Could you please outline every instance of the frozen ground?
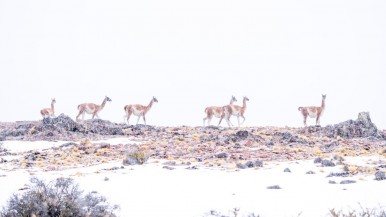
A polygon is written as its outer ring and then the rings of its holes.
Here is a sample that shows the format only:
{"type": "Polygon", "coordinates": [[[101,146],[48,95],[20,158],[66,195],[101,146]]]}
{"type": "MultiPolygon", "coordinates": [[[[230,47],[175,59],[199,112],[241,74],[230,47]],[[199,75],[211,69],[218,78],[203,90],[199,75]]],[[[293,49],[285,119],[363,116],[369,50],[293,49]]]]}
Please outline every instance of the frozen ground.
{"type": "MultiPolygon", "coordinates": [[[[202,216],[211,210],[216,210],[231,215],[232,208],[239,208],[242,215],[252,212],[266,217],[273,216],[327,216],[329,209],[354,209],[360,207],[375,207],[386,206],[386,181],[375,181],[373,174],[363,174],[345,178],[339,177],[327,177],[328,173],[342,171],[342,166],[330,167],[321,167],[311,161],[267,162],[263,168],[255,169],[235,170],[224,170],[212,168],[199,168],[195,170],[189,170],[184,166],[176,166],[174,170],[165,169],[162,162],[150,159],[145,165],[127,166],[121,169],[109,170],[114,167],[122,167],[121,158],[116,161],[89,167],[82,167],[59,171],[44,172],[38,170],[16,169],[8,170],[1,168],[0,173],[0,206],[5,205],[8,198],[15,192],[21,193],[20,189],[29,183],[30,176],[35,176],[47,180],[51,180],[58,177],[73,177],[86,192],[96,191],[107,197],[111,203],[120,205],[119,216],[166,216],[170,217],[193,216],[202,216]],[[355,184],[338,184],[343,180],[356,180],[355,184]],[[267,186],[279,185],[282,189],[267,189],[267,186]],[[289,168],[292,172],[284,172],[284,168],[289,168]],[[329,180],[337,182],[337,184],[329,184],[329,180]],[[316,174],[305,174],[311,170],[316,174]]],[[[52,146],[57,146],[65,142],[7,142],[2,146],[14,152],[43,149],[52,146]]],[[[375,162],[385,162],[386,160],[383,156],[374,155],[365,157],[354,157],[346,158],[346,161],[356,165],[372,167],[375,162]]],[[[104,142],[114,143],[129,142],[126,138],[118,138],[104,142]]]]}

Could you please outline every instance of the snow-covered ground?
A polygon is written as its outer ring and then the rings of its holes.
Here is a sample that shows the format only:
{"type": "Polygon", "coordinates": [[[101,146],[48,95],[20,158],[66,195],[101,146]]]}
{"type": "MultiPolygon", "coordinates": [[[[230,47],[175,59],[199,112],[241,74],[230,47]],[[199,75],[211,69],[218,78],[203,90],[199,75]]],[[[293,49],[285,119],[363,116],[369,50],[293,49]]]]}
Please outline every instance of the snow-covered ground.
{"type": "MultiPolygon", "coordinates": [[[[162,216],[173,217],[190,216],[199,217],[214,209],[230,216],[233,208],[239,208],[241,216],[252,212],[264,217],[289,216],[327,216],[329,209],[355,209],[359,207],[377,208],[386,206],[386,181],[374,181],[374,173],[367,175],[359,175],[344,178],[338,177],[325,177],[331,172],[341,172],[343,166],[329,167],[321,167],[312,161],[266,162],[263,168],[225,171],[220,169],[210,168],[200,168],[196,170],[189,170],[184,166],[176,166],[174,170],[163,169],[163,163],[151,159],[145,165],[127,166],[122,169],[107,170],[114,167],[121,167],[122,158],[117,161],[90,167],[77,168],[61,171],[42,172],[37,170],[33,172],[23,169],[8,171],[0,170],[0,206],[4,206],[8,198],[15,192],[29,183],[29,179],[32,175],[47,180],[51,180],[58,177],[73,177],[85,192],[96,191],[107,197],[110,203],[120,205],[119,216],[162,216]],[[339,184],[340,180],[356,180],[355,184],[339,184]],[[267,186],[279,185],[282,189],[267,189],[267,186]],[[289,168],[292,172],[284,172],[284,168],[289,168]],[[305,174],[309,171],[314,171],[316,174],[305,174]],[[334,180],[337,184],[329,184],[330,180],[334,180]]],[[[7,142],[2,147],[12,150],[40,149],[62,144],[63,142],[7,142]]],[[[345,160],[357,165],[373,166],[372,162],[386,161],[384,157],[375,155],[368,157],[350,157],[345,160]]],[[[119,139],[106,141],[115,144],[123,141],[119,139]]]]}

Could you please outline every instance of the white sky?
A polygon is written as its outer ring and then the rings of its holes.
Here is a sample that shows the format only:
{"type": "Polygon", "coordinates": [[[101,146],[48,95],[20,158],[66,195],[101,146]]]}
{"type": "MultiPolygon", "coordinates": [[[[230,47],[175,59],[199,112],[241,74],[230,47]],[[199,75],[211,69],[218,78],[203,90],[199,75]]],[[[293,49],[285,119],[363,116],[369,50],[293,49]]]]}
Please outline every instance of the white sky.
{"type": "MultiPolygon", "coordinates": [[[[321,94],[327,94],[325,113],[321,120],[322,125],[337,123],[349,119],[355,119],[360,111],[369,111],[373,120],[379,128],[386,128],[386,107],[384,82],[386,77],[386,1],[328,0],[321,1],[299,0],[250,0],[240,1],[218,0],[152,0],[130,1],[71,0],[61,1],[44,0],[30,1],[0,0],[0,94],[1,104],[0,121],[31,120],[41,119],[40,108],[49,107],[52,96],[56,98],[56,114],[64,113],[75,119],[78,104],[85,102],[100,103],[107,94],[112,100],[98,116],[116,122],[123,122],[123,105],[131,103],[147,104],[153,95],[159,99],[147,116],[147,123],[153,125],[202,125],[205,106],[227,104],[232,94],[241,102],[244,95],[249,97],[245,126],[302,126],[302,118],[297,110],[298,106],[321,105],[321,94]]],[[[314,124],[315,119],[311,119],[308,124],[314,124]]],[[[136,117],[130,121],[135,124],[136,117]]],[[[217,124],[217,118],[211,124],[217,124]]]]}

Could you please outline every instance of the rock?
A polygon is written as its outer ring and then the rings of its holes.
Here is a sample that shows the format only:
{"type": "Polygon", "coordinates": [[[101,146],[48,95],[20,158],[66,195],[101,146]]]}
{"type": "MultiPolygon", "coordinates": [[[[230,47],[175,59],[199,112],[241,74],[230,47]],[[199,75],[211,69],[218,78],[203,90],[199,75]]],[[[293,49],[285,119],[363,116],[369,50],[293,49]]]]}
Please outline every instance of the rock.
{"type": "Polygon", "coordinates": [[[341,163],[342,162],[346,160],[342,157],[337,155],[336,155],[332,158],[335,160],[341,163]]]}
{"type": "Polygon", "coordinates": [[[354,180],[343,180],[339,183],[342,184],[352,184],[357,182],[354,180]]]}
{"type": "Polygon", "coordinates": [[[248,161],[244,164],[240,164],[242,163],[237,164],[237,167],[241,169],[251,168],[256,167],[263,167],[263,162],[259,160],[254,160],[256,161],[248,161]]]}
{"type": "MultiPolygon", "coordinates": [[[[229,144],[238,142],[246,139],[250,137],[250,135],[248,131],[242,130],[243,131],[239,131],[234,134],[228,135],[226,139],[224,141],[225,144],[229,144]]],[[[255,138],[253,138],[253,141],[255,141],[255,138]]],[[[260,139],[256,138],[257,141],[260,139]]]]}
{"type": "Polygon", "coordinates": [[[240,139],[246,139],[247,138],[249,134],[248,131],[242,130],[244,131],[238,131],[236,134],[236,136],[240,139]]]}
{"type": "Polygon", "coordinates": [[[296,135],[294,135],[289,132],[275,132],[274,135],[276,137],[282,142],[280,143],[299,143],[303,144],[308,143],[305,140],[300,138],[296,135]]]}
{"type": "Polygon", "coordinates": [[[267,189],[280,189],[282,188],[278,185],[274,185],[272,186],[268,186],[267,189]]]}
{"type": "Polygon", "coordinates": [[[235,143],[233,147],[233,148],[237,149],[241,149],[241,145],[239,143],[235,143]]]}
{"type": "Polygon", "coordinates": [[[331,173],[326,177],[348,177],[349,175],[349,173],[347,172],[338,172],[336,173],[331,173]]]}
{"type": "Polygon", "coordinates": [[[174,161],[166,161],[168,162],[164,162],[163,165],[170,166],[175,166],[178,164],[174,161]]]}
{"type": "Polygon", "coordinates": [[[287,172],[291,173],[291,170],[288,168],[287,168],[283,170],[285,171],[283,172],[287,172]]]}
{"type": "Polygon", "coordinates": [[[247,161],[245,164],[246,167],[251,168],[255,167],[255,166],[254,162],[250,161],[247,161]]]}
{"type": "Polygon", "coordinates": [[[93,119],[85,121],[85,127],[87,132],[89,132],[101,135],[124,135],[123,129],[119,125],[106,120],[96,119],[93,119]]]}
{"type": "Polygon", "coordinates": [[[324,132],[327,136],[331,138],[335,138],[339,136],[345,138],[355,138],[360,137],[365,138],[372,137],[380,139],[384,138],[384,134],[380,131],[377,128],[372,122],[370,116],[368,112],[362,112],[358,114],[358,116],[357,120],[350,120],[337,124],[333,125],[329,125],[324,128],[324,132]]]}
{"type": "Polygon", "coordinates": [[[386,168],[386,165],[380,165],[377,167],[382,168],[386,168]]]}
{"type": "Polygon", "coordinates": [[[109,179],[110,178],[106,177],[105,176],[104,181],[109,181],[109,179]]]}
{"type": "Polygon", "coordinates": [[[263,167],[263,161],[259,160],[257,160],[254,162],[255,166],[256,167],[263,167]]]}
{"type": "Polygon", "coordinates": [[[197,170],[199,168],[196,166],[190,166],[192,167],[188,167],[185,169],[192,170],[197,170]]]}
{"type": "Polygon", "coordinates": [[[325,159],[321,161],[321,166],[324,167],[332,167],[336,166],[332,161],[325,159]]]}
{"type": "Polygon", "coordinates": [[[176,168],[169,166],[163,166],[162,168],[170,170],[174,170],[176,168]]]}
{"type": "Polygon", "coordinates": [[[375,180],[379,181],[384,180],[386,180],[385,173],[382,171],[377,171],[375,174],[375,180]]]}
{"type": "Polygon", "coordinates": [[[307,171],[306,174],[315,174],[315,172],[313,171],[307,171]]]}
{"type": "Polygon", "coordinates": [[[77,143],[71,142],[67,142],[69,143],[65,143],[59,146],[61,148],[67,149],[71,149],[72,147],[76,147],[79,145],[77,143]]]}
{"type": "Polygon", "coordinates": [[[237,168],[241,169],[245,169],[248,168],[245,164],[237,163],[236,167],[237,165],[237,168]]]}
{"type": "Polygon", "coordinates": [[[215,156],[218,158],[228,158],[228,154],[224,152],[222,153],[220,153],[215,156]]]}
{"type": "Polygon", "coordinates": [[[77,128],[77,123],[67,116],[68,115],[61,114],[57,117],[52,118],[48,117],[43,119],[43,129],[47,128],[52,125],[53,125],[57,128],[63,129],[67,131],[76,131],[78,127],[77,128]]]}
{"type": "Polygon", "coordinates": [[[151,131],[155,129],[153,126],[141,124],[136,124],[138,125],[133,125],[132,128],[136,130],[145,131],[151,131]]]}
{"type": "Polygon", "coordinates": [[[319,157],[317,157],[314,161],[315,165],[317,163],[321,163],[323,159],[319,157]]]}
{"type": "Polygon", "coordinates": [[[266,142],[266,145],[269,146],[274,146],[276,144],[270,140],[266,142]]]}
{"type": "Polygon", "coordinates": [[[329,184],[337,184],[335,181],[331,180],[329,180],[329,184]]]}

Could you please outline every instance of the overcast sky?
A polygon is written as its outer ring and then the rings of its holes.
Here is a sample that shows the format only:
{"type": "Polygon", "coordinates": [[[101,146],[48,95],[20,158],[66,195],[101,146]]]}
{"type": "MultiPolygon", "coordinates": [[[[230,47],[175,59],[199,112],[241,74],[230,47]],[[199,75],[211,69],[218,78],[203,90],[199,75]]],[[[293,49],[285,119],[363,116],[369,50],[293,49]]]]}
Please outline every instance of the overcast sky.
{"type": "MultiPolygon", "coordinates": [[[[249,0],[239,1],[217,0],[152,0],[130,1],[71,0],[61,1],[43,0],[29,1],[0,0],[0,92],[1,106],[0,121],[41,120],[40,109],[50,106],[51,98],[56,97],[56,114],[64,113],[75,119],[78,104],[86,102],[100,103],[107,94],[112,100],[99,115],[103,119],[122,123],[125,104],[148,104],[153,95],[160,101],[147,114],[147,123],[153,125],[189,125],[193,126],[202,125],[205,107],[226,105],[234,94],[241,105],[243,96],[249,97],[246,113],[246,126],[302,126],[302,118],[297,108],[301,106],[321,105],[321,94],[327,94],[325,114],[321,119],[322,126],[356,118],[360,111],[369,111],[373,121],[379,128],[386,129],[386,61],[386,1],[328,0],[321,1],[299,0],[249,0]]],[[[311,119],[308,124],[314,124],[315,120],[311,119]]],[[[137,122],[135,117],[130,122],[137,122]]],[[[238,123],[233,117],[232,122],[238,123]]],[[[217,124],[217,119],[211,122],[217,124]]]]}

